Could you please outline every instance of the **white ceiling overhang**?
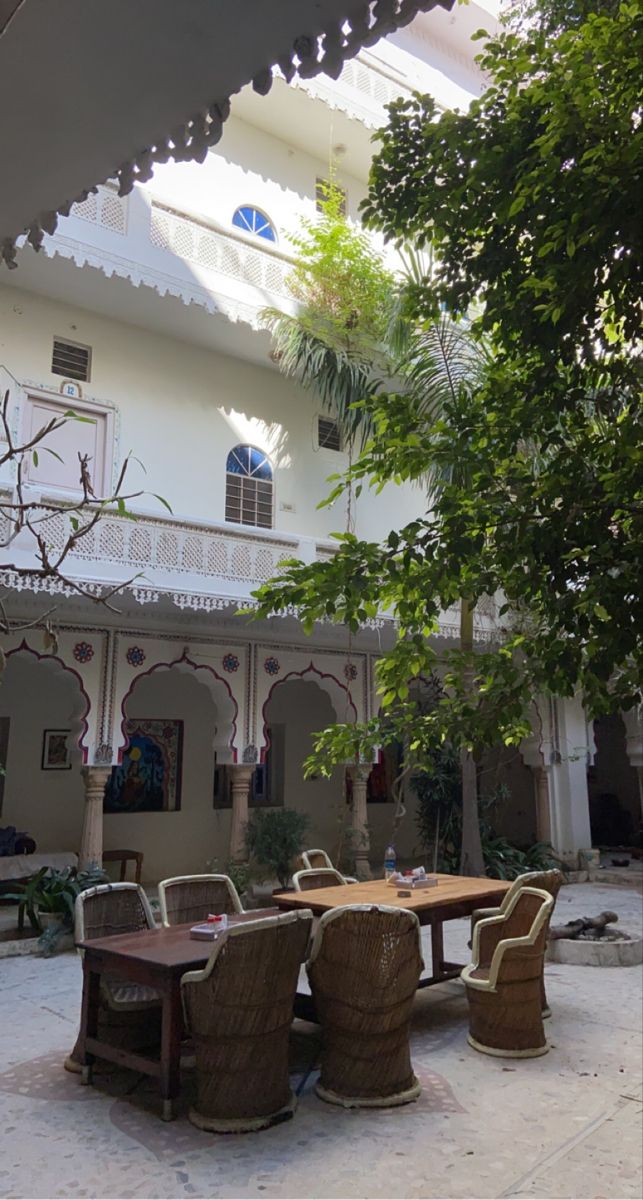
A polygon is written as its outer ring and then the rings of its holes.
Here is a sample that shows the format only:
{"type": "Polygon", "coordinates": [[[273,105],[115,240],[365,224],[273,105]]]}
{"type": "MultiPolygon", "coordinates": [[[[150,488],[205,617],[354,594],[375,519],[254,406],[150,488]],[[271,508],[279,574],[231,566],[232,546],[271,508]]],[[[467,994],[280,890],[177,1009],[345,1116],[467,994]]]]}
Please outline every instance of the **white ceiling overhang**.
{"type": "Polygon", "coordinates": [[[155,162],[203,160],[209,147],[219,140],[231,97],[250,81],[259,94],[268,93],[276,65],[288,81],[324,73],[336,78],[346,60],[432,7],[451,8],[455,0],[0,0],[0,161],[4,167],[0,195],[0,258],[15,266],[15,240],[24,233],[35,248],[56,228],[57,218],[106,179],[118,179],[121,195],[150,178],[155,162]]]}

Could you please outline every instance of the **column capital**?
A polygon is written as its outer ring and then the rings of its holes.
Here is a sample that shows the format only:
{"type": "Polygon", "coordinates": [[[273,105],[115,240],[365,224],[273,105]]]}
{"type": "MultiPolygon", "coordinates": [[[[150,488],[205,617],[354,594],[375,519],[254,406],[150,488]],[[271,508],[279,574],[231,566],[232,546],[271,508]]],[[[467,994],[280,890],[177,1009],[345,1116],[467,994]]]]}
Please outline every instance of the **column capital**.
{"type": "Polygon", "coordinates": [[[256,765],[240,764],[228,764],[226,769],[230,772],[230,779],[232,787],[248,786],[256,769],[256,765]]]}

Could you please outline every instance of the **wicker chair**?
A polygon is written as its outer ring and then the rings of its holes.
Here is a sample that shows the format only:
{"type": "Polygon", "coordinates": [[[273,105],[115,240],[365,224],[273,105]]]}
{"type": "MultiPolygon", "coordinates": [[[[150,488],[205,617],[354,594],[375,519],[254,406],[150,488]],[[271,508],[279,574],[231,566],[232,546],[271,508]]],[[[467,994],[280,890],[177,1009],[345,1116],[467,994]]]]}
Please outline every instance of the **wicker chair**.
{"type": "MultiPolygon", "coordinates": [[[[331,860],[327,852],[322,849],[311,849],[302,852],[300,857],[303,869],[309,870],[322,868],[335,869],[331,860]]],[[[354,883],[358,882],[357,878],[350,876],[343,877],[345,883],[354,883]]]]}
{"type": "Polygon", "coordinates": [[[218,939],[205,969],[184,974],[181,982],[185,1021],[194,1043],[198,1091],[196,1104],[189,1112],[189,1120],[199,1128],[217,1132],[245,1132],[264,1128],[292,1116],[297,1103],[289,1082],[289,1036],[299,972],[310,938],[312,915],[307,909],[239,924],[218,939]]]}
{"type": "Polygon", "coordinates": [[[346,1107],[380,1107],[404,1104],[417,1098],[421,1090],[410,1061],[409,1032],[412,1004],[423,967],[418,917],[413,912],[388,906],[359,904],[339,907],[324,913],[319,922],[307,968],[313,1000],[322,1031],[321,1075],[315,1091],[323,1100],[346,1107]]]}
{"type": "MultiPolygon", "coordinates": [[[[473,935],[475,927],[478,921],[505,913],[513,898],[520,888],[527,886],[545,891],[553,897],[555,903],[561,886],[563,882],[563,875],[558,869],[529,872],[523,874],[513,881],[511,888],[507,891],[500,906],[496,908],[485,908],[474,910],[471,917],[471,939],[470,946],[473,946],[473,935]]],[[[544,971],[543,969],[542,990],[542,1011],[543,1017],[551,1017],[551,1010],[548,1005],[544,981],[544,971]]],[[[546,938],[548,934],[551,914],[546,926],[546,938]]],[[[498,937],[502,936],[498,925],[498,937]]],[[[491,934],[487,933],[487,939],[491,934]]]]}
{"type": "MultiPolygon", "coordinates": [[[[101,975],[98,1036],[130,1050],[141,1050],[157,1044],[160,1038],[161,1001],[158,993],[148,986],[101,975]]],[[[134,883],[121,882],[94,887],[79,894],[75,904],[75,940],[77,944],[82,941],[119,934],[155,928],[155,921],[146,895],[141,886],[134,883]]],[[[65,1069],[75,1073],[82,1073],[78,1041],[64,1063],[65,1069]]]]}
{"type": "Polygon", "coordinates": [[[546,1053],[548,1049],[544,1033],[541,997],[542,973],[548,923],[554,906],[553,896],[541,889],[523,887],[515,892],[504,912],[478,921],[474,929],[472,963],[464,969],[461,976],[467,988],[470,1023],[469,1044],[484,1053],[501,1057],[535,1057],[546,1053]]]}
{"type": "Polygon", "coordinates": [[[340,872],[333,868],[316,868],[296,872],[293,876],[293,883],[295,891],[304,891],[327,887],[343,886],[347,882],[345,877],[340,872]]]}
{"type": "Polygon", "coordinates": [[[161,881],[158,886],[158,894],[162,923],[166,927],[189,922],[204,921],[209,914],[219,914],[223,913],[236,914],[243,912],[241,902],[232,880],[225,874],[205,874],[174,877],[161,881]]]}

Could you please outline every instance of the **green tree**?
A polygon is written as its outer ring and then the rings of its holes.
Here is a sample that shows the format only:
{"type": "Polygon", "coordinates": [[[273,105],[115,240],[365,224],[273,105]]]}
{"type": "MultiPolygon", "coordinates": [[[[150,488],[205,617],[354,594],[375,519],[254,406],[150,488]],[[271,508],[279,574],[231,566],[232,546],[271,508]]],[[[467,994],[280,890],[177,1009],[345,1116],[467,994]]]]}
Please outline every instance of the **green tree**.
{"type": "Polygon", "coordinates": [[[377,544],[340,534],[338,553],[331,562],[289,566],[283,577],[259,592],[263,613],[294,603],[308,629],[322,616],[345,622],[354,630],[383,607],[396,613],[398,640],[380,661],[378,676],[385,716],[358,727],[338,726],[322,732],[315,743],[319,769],[372,749],[384,739],[408,740],[410,758],[420,764],[444,741],[474,750],[497,742],[517,743],[528,730],[527,710],[532,699],[547,690],[565,696],[581,690],[590,714],[638,703],[641,693],[643,607],[640,588],[643,494],[640,404],[640,227],[637,212],[642,160],[638,80],[641,43],[641,13],[632,3],[546,0],[536,8],[523,3],[498,37],[486,42],[481,61],[493,84],[467,114],[438,114],[430,97],[394,104],[373,171],[366,217],[390,238],[433,247],[436,265],[411,289],[411,318],[422,327],[446,306],[455,321],[473,308],[472,335],[487,338],[493,354],[479,388],[457,388],[429,418],[414,389],[370,393],[360,405],[375,431],[349,473],[351,486],[367,481],[371,487],[424,479],[429,468],[444,474],[431,510],[377,544]],[[470,641],[447,652],[447,695],[428,713],[419,712],[409,696],[409,681],[436,664],[431,640],[440,610],[465,598],[471,606],[484,594],[505,596],[503,639],[472,654],[470,641]]]}
{"type": "Polygon", "coordinates": [[[264,309],[263,318],[273,336],[274,352],[282,372],[297,379],[338,422],[346,442],[366,438],[368,427],[365,410],[357,406],[363,399],[381,389],[392,368],[386,343],[395,281],[362,228],[352,225],[343,214],[343,193],[332,181],[324,186],[322,210],[316,220],[303,220],[301,233],[291,238],[297,257],[289,279],[290,289],[299,306],[296,316],[273,309],[264,309]]]}
{"type": "MultiPolygon", "coordinates": [[[[466,329],[444,316],[418,323],[409,317],[409,300],[422,280],[422,257],[406,246],[401,257],[405,269],[396,277],[386,270],[365,233],[347,222],[341,207],[341,193],[331,183],[319,219],[305,222],[302,234],[292,239],[299,254],[289,284],[301,306],[294,317],[270,309],[263,314],[273,333],[280,370],[300,380],[338,419],[350,441],[359,433],[362,443],[374,432],[369,402],[377,395],[385,399],[384,385],[394,377],[414,399],[418,420],[429,426],[462,391],[469,392],[480,380],[485,356],[466,329]]],[[[472,750],[464,744],[460,751],[464,784],[462,870],[476,875],[483,871],[477,807],[477,774],[472,750]]],[[[428,459],[420,475],[426,504],[445,481],[457,477],[467,485],[456,461],[436,466],[428,459]]],[[[473,604],[463,601],[460,606],[460,647],[473,655],[473,604]]],[[[473,674],[469,674],[469,688],[473,691],[473,674]]]]}

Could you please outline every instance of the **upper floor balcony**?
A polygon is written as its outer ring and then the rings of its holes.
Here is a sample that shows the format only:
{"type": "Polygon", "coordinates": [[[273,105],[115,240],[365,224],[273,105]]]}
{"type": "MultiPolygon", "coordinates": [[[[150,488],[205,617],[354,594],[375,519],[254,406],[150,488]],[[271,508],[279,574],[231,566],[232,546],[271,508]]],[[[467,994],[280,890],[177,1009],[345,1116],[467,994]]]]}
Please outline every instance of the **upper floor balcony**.
{"type": "MultiPolygon", "coordinates": [[[[66,556],[60,572],[71,581],[82,583],[90,592],[96,588],[128,586],[140,603],[153,603],[165,594],[180,608],[211,611],[249,602],[256,587],[278,573],[282,560],[296,558],[306,562],[322,560],[333,554],[336,547],[328,541],[255,528],[139,514],[134,518],[110,513],[77,542],[72,552],[66,556]]],[[[24,530],[2,556],[19,570],[37,565],[32,535],[24,530]]],[[[60,511],[43,523],[52,558],[63,548],[71,532],[70,516],[60,511]]],[[[22,579],[10,570],[2,572],[4,585],[20,590],[32,586],[32,581],[22,579]]],[[[35,580],[32,589],[55,592],[62,590],[55,580],[35,580]]],[[[2,542],[8,536],[4,528],[2,542]]]]}
{"type": "MultiPolygon", "coordinates": [[[[182,212],[153,198],[147,190],[138,187],[129,197],[119,197],[115,188],[105,185],[83,203],[74,206],[68,219],[61,221],[55,234],[45,239],[43,254],[50,259],[67,259],[79,267],[93,267],[109,278],[126,279],[136,287],[153,289],[158,295],[176,297],[186,305],[197,305],[213,315],[221,314],[233,322],[242,322],[257,330],[262,326],[258,315],[264,307],[293,308],[287,281],[294,257],[277,245],[197,213],[182,212]]],[[[33,259],[26,260],[31,282],[33,259]]],[[[22,280],[16,277],[9,282],[20,284],[22,280]]]]}

